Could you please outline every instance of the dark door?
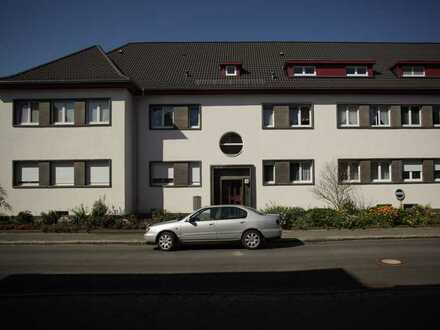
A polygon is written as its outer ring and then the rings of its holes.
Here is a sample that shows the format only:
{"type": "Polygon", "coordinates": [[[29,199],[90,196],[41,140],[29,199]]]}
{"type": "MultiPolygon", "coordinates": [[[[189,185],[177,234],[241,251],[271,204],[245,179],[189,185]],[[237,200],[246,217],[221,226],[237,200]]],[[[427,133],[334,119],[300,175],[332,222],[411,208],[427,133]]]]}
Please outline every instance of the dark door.
{"type": "Polygon", "coordinates": [[[228,180],[223,180],[221,181],[222,187],[222,199],[221,204],[228,204],[243,205],[244,203],[243,184],[243,180],[237,179],[232,180],[234,179],[228,180]]]}

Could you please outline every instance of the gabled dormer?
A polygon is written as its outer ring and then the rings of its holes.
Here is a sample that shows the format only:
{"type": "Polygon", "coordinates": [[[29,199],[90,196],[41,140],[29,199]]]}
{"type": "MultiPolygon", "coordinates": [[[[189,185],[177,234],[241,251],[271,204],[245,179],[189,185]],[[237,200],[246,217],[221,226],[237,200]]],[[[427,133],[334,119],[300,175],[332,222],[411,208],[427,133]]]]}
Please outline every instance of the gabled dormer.
{"type": "Polygon", "coordinates": [[[436,60],[428,61],[430,60],[403,60],[399,61],[392,66],[391,69],[397,77],[402,78],[440,78],[440,61],[436,60]]]}
{"type": "Polygon", "coordinates": [[[288,77],[296,78],[303,77],[345,77],[349,78],[364,77],[373,77],[374,74],[373,67],[375,60],[324,60],[320,59],[316,60],[310,59],[305,60],[288,60],[285,64],[285,70],[288,77]]]}
{"type": "Polygon", "coordinates": [[[229,62],[224,62],[220,64],[220,67],[221,75],[225,77],[236,77],[240,76],[241,72],[242,66],[241,62],[237,61],[227,61],[229,62]]]}

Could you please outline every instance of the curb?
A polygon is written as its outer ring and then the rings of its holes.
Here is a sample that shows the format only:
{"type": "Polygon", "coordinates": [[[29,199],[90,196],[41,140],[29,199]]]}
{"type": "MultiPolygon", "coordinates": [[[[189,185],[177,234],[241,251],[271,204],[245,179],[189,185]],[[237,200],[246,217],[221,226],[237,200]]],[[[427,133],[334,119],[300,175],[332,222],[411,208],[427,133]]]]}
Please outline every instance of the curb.
{"type": "MultiPolygon", "coordinates": [[[[0,241],[0,246],[11,245],[147,245],[143,240],[76,240],[52,241],[43,241],[40,240],[36,241],[0,241]]],[[[293,240],[299,240],[303,242],[315,243],[324,242],[342,241],[361,240],[373,240],[396,239],[425,239],[440,238],[440,235],[383,235],[379,236],[349,236],[341,237],[333,236],[322,238],[312,238],[290,237],[282,238],[286,241],[293,240]]]]}

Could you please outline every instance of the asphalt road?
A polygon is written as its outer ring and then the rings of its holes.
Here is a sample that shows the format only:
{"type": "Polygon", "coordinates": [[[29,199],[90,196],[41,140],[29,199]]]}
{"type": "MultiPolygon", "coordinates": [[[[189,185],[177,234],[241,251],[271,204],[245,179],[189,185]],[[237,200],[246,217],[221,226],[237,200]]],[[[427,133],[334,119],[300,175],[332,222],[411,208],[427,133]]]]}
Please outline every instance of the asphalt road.
{"type": "Polygon", "coordinates": [[[265,250],[249,251],[233,246],[200,246],[169,253],[154,250],[152,246],[90,245],[50,246],[0,246],[0,310],[2,314],[2,323],[18,329],[92,329],[169,329],[174,328],[209,329],[242,328],[263,329],[285,326],[308,328],[324,327],[339,329],[404,329],[425,328],[436,319],[440,297],[440,239],[348,241],[302,244],[296,240],[278,243],[265,250]],[[396,266],[381,264],[380,259],[399,259],[403,264],[396,266]]]}

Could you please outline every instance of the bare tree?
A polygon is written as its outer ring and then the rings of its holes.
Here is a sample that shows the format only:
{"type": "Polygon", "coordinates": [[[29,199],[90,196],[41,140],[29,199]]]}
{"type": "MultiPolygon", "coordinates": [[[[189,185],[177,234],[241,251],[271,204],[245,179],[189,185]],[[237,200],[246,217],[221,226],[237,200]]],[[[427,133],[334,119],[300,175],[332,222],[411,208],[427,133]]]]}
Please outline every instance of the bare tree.
{"type": "Polygon", "coordinates": [[[312,191],[318,198],[324,201],[332,207],[337,210],[341,210],[348,204],[353,202],[353,186],[349,184],[341,184],[339,178],[337,162],[333,161],[326,164],[320,174],[319,181],[315,185],[312,191]]]}
{"type": "Polygon", "coordinates": [[[11,210],[11,208],[10,204],[6,201],[7,194],[5,190],[0,186],[0,210],[2,209],[7,210],[11,210]]]}

